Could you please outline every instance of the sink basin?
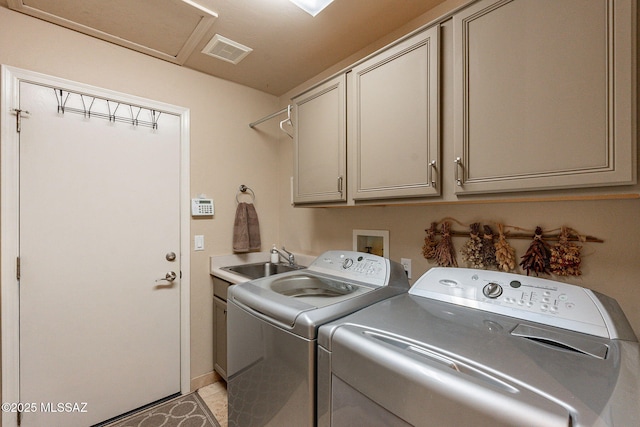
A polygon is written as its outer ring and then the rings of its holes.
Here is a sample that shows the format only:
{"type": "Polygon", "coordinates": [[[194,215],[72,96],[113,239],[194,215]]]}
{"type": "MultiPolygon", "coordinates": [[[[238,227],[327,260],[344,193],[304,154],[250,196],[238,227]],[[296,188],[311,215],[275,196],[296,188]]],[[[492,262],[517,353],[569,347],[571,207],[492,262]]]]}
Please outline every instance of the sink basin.
{"type": "Polygon", "coordinates": [[[223,267],[221,269],[244,276],[251,279],[256,279],[268,276],[304,269],[306,267],[298,265],[293,265],[277,263],[278,264],[260,262],[262,263],[244,264],[235,266],[223,267]]]}

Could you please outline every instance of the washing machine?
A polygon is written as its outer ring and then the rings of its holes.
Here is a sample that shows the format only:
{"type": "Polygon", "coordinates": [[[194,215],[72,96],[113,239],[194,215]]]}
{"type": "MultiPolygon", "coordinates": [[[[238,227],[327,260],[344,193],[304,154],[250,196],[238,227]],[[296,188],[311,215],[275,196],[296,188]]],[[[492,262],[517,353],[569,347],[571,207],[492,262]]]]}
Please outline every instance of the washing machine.
{"type": "Polygon", "coordinates": [[[229,425],[239,427],[268,426],[314,426],[316,418],[316,361],[317,331],[319,326],[385,299],[407,292],[409,285],[406,273],[400,264],[376,255],[350,251],[328,251],[321,255],[306,269],[270,276],[229,287],[227,320],[228,330],[228,369],[229,425]]]}
{"type": "Polygon", "coordinates": [[[320,328],[318,340],[318,426],[455,426],[624,427],[640,424],[640,354],[638,341],[616,300],[585,288],[546,279],[492,271],[456,268],[433,268],[422,276],[407,293],[383,301],[320,328]]]}

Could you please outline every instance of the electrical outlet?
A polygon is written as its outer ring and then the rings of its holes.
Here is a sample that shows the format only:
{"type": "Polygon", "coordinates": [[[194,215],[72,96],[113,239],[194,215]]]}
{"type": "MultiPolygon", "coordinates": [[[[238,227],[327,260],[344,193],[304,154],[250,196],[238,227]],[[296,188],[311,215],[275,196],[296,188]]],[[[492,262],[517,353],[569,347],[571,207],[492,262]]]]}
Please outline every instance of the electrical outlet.
{"type": "Polygon", "coordinates": [[[411,279],[412,277],[411,268],[411,264],[412,260],[410,259],[405,258],[401,258],[401,263],[407,275],[408,279],[411,279]]]}

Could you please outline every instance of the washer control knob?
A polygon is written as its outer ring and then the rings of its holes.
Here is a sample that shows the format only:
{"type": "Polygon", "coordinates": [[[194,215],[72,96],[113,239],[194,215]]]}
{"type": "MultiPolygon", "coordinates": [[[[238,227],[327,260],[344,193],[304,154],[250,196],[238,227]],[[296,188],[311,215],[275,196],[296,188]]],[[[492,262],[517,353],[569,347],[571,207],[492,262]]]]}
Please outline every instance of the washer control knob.
{"type": "Polygon", "coordinates": [[[483,288],[483,294],[487,297],[493,299],[497,298],[501,295],[502,295],[503,290],[501,286],[500,285],[496,283],[490,282],[483,288]]]}
{"type": "Polygon", "coordinates": [[[352,266],[354,261],[350,258],[346,258],[343,262],[342,267],[343,269],[347,269],[351,267],[352,266]]]}

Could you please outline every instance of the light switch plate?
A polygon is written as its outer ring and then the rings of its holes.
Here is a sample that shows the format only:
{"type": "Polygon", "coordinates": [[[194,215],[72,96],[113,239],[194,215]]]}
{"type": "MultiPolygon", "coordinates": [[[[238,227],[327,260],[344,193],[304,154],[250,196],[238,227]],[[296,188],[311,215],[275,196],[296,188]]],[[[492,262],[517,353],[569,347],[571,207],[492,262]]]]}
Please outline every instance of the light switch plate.
{"type": "Polygon", "coordinates": [[[197,251],[203,251],[204,249],[204,235],[195,235],[194,238],[194,250],[197,251]]]}

